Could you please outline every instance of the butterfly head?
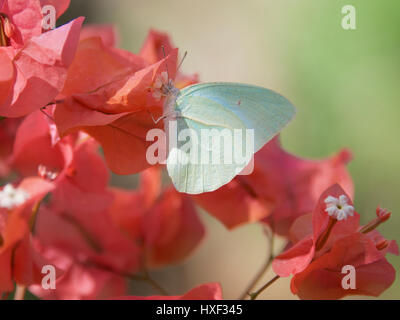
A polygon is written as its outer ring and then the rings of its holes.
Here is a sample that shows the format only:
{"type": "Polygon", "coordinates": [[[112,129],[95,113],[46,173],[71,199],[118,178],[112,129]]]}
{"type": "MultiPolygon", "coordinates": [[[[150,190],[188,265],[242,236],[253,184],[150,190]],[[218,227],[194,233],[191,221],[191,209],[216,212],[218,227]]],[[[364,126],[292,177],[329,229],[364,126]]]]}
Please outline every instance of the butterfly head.
{"type": "MultiPolygon", "coordinates": [[[[176,87],[175,87],[173,79],[169,78],[168,66],[166,63],[166,71],[162,72],[161,73],[156,79],[154,83],[152,88],[153,90],[153,96],[156,100],[160,100],[162,96],[166,97],[171,96],[176,97],[179,93],[180,90],[176,87]]],[[[187,54],[187,52],[186,51],[183,57],[176,70],[176,72],[178,72],[187,54]]],[[[165,59],[166,55],[164,46],[162,46],[162,49],[163,53],[165,59]]]]}
{"type": "Polygon", "coordinates": [[[162,72],[156,79],[153,85],[153,96],[156,100],[160,100],[162,96],[168,96],[180,90],[175,87],[173,80],[168,77],[168,73],[166,72],[162,72]]]}

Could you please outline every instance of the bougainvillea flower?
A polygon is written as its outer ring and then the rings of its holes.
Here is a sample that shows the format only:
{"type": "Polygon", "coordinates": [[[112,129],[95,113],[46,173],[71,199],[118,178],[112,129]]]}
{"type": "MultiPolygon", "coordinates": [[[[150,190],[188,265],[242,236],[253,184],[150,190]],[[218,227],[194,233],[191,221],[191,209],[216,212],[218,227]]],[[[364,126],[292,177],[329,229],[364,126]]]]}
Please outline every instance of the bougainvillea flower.
{"type": "Polygon", "coordinates": [[[168,34],[151,29],[148,34],[145,40],[139,53],[139,55],[149,63],[154,63],[158,61],[164,57],[163,46],[165,52],[169,52],[174,49],[174,47],[170,40],[168,34]]]}
{"type": "MultiPolygon", "coordinates": [[[[162,100],[158,101],[153,97],[151,90],[156,80],[162,73],[168,70],[169,78],[175,79],[177,63],[177,49],[168,50],[172,45],[164,42],[166,57],[149,58],[147,54],[134,55],[104,45],[104,36],[81,39],[73,64],[69,69],[67,81],[62,94],[64,98],[62,103],[58,103],[54,114],[56,123],[61,136],[81,129],[99,141],[103,149],[108,166],[114,172],[120,174],[130,174],[139,172],[150,166],[146,158],[146,151],[153,142],[146,140],[147,131],[154,128],[162,128],[162,123],[155,124],[153,118],[158,118],[162,113],[162,100]]],[[[184,80],[185,85],[191,82],[184,80]]]]}
{"type": "Polygon", "coordinates": [[[339,299],[347,295],[359,295],[378,296],[384,291],[391,286],[395,279],[395,270],[380,251],[378,245],[359,232],[336,242],[330,251],[313,262],[302,272],[294,276],[292,280],[291,287],[292,292],[303,299],[339,299]],[[355,289],[344,289],[341,284],[346,273],[342,272],[344,265],[349,265],[355,267],[355,279],[356,285],[355,289]]]}
{"type": "Polygon", "coordinates": [[[116,275],[111,272],[94,267],[80,264],[70,256],[58,250],[57,249],[42,249],[42,254],[50,261],[61,270],[63,270],[63,274],[56,280],[56,289],[50,290],[43,289],[41,285],[32,285],[28,289],[37,296],[43,299],[58,300],[81,300],[104,299],[125,294],[127,288],[126,281],[123,277],[116,275]]]}
{"type": "Polygon", "coordinates": [[[10,170],[9,160],[12,153],[15,135],[19,125],[21,123],[21,119],[15,119],[9,118],[7,119],[0,119],[0,178],[5,177],[9,174],[10,170]]]}
{"type": "Polygon", "coordinates": [[[122,232],[128,235],[133,240],[142,238],[142,225],[141,223],[143,214],[151,209],[161,192],[161,182],[159,169],[155,168],[150,168],[140,173],[140,185],[138,189],[134,191],[125,190],[117,188],[112,188],[114,199],[113,203],[109,211],[114,222],[118,225],[122,232]]]}
{"type": "Polygon", "coordinates": [[[131,192],[119,189],[113,189],[116,201],[110,211],[114,220],[126,234],[128,234],[135,243],[142,243],[142,265],[146,268],[154,268],[176,263],[187,257],[200,243],[204,236],[205,231],[191,200],[188,196],[179,193],[171,186],[161,192],[159,181],[161,172],[160,168],[154,167],[146,170],[141,176],[141,188],[137,191],[131,192]]]}
{"type": "Polygon", "coordinates": [[[137,296],[127,296],[115,298],[113,299],[120,300],[222,300],[222,289],[219,283],[206,283],[208,284],[203,284],[196,287],[184,294],[179,296],[149,296],[145,297],[137,296]]]}
{"type": "Polygon", "coordinates": [[[386,253],[398,254],[398,248],[396,242],[385,239],[374,229],[382,222],[388,219],[387,211],[378,210],[376,219],[364,227],[359,226],[359,214],[355,211],[350,198],[340,186],[336,184],[329,188],[322,194],[312,215],[305,215],[298,218],[291,228],[291,238],[293,245],[287,250],[275,258],[272,265],[274,270],[279,276],[286,277],[290,275],[294,275],[291,282],[291,291],[303,299],[338,299],[348,295],[365,295],[378,296],[392,284],[395,278],[395,270],[385,258],[386,253]],[[351,266],[355,268],[356,288],[346,289],[342,286],[342,280],[345,275],[341,270],[346,266],[351,266]]]}
{"type": "Polygon", "coordinates": [[[101,156],[98,151],[98,143],[86,135],[79,134],[71,135],[60,140],[56,141],[51,131],[51,121],[41,111],[36,111],[27,116],[21,124],[17,131],[11,163],[13,169],[23,176],[39,175],[53,182],[56,186],[52,196],[53,201],[58,207],[76,212],[101,211],[108,207],[112,201],[112,195],[107,189],[109,178],[109,173],[101,156]]]}
{"type": "MultiPolygon", "coordinates": [[[[0,34],[1,38],[0,55],[1,70],[0,77],[0,115],[7,117],[17,117],[25,115],[44,106],[52,101],[63,88],[67,74],[67,70],[73,59],[79,39],[79,31],[84,18],[78,18],[67,24],[55,29],[43,32],[42,27],[43,15],[41,9],[41,2],[37,0],[14,1],[4,0],[0,3],[1,23],[0,34]]],[[[59,10],[65,10],[66,2],[60,1],[59,10]]]]}
{"type": "Polygon", "coordinates": [[[272,227],[276,233],[286,236],[292,223],[300,216],[312,212],[320,195],[326,188],[335,183],[340,183],[349,195],[353,195],[353,185],[351,177],[345,166],[352,157],[348,151],[344,150],[329,158],[321,160],[310,160],[297,157],[283,150],[279,141],[279,137],[276,137],[254,155],[254,171],[249,175],[238,176],[230,183],[214,192],[193,196],[197,203],[218,219],[227,227],[231,229],[245,223],[257,221],[267,217],[264,221],[272,227]]]}
{"type": "Polygon", "coordinates": [[[159,267],[178,262],[187,257],[199,244],[203,238],[205,233],[204,228],[197,215],[197,213],[190,198],[179,193],[171,186],[162,193],[152,209],[147,212],[143,220],[143,228],[145,244],[145,257],[146,265],[150,268],[159,267]]]}
{"type": "Polygon", "coordinates": [[[51,200],[50,204],[41,207],[40,215],[38,216],[35,231],[35,235],[44,248],[48,248],[57,249],[70,256],[83,265],[98,267],[99,269],[112,270],[116,272],[136,273],[139,268],[139,246],[123,233],[113,221],[106,211],[97,212],[89,211],[80,211],[78,212],[59,208],[51,200]]]}
{"type": "Polygon", "coordinates": [[[14,281],[19,284],[28,285],[35,283],[40,282],[42,278],[41,270],[43,265],[47,264],[45,260],[33,249],[31,242],[30,231],[32,227],[34,211],[36,207],[43,197],[53,189],[53,184],[39,178],[28,178],[21,181],[19,185],[14,187],[9,185],[2,188],[0,198],[0,292],[9,292],[13,290],[14,286],[14,281]]]}
{"type": "MultiPolygon", "coordinates": [[[[198,245],[204,235],[204,229],[189,197],[178,193],[171,187],[161,192],[160,168],[154,167],[142,172],[141,185],[138,191],[127,191],[119,189],[111,189],[115,197],[113,203],[106,212],[74,212],[53,206],[52,201],[42,207],[36,222],[35,237],[46,252],[58,251],[74,262],[74,266],[58,264],[56,258],[54,264],[67,274],[59,280],[69,295],[81,296],[83,292],[78,288],[73,292],[77,275],[67,276],[73,270],[81,270],[88,268],[84,273],[92,279],[96,276],[96,268],[100,277],[100,286],[103,279],[113,278],[109,273],[122,277],[126,275],[133,275],[149,269],[179,262],[190,254],[198,245]]],[[[63,289],[55,295],[63,296],[67,294],[63,289]]],[[[96,286],[91,293],[90,297],[97,292],[96,286]]],[[[48,296],[42,291],[41,295],[48,296]]]]}

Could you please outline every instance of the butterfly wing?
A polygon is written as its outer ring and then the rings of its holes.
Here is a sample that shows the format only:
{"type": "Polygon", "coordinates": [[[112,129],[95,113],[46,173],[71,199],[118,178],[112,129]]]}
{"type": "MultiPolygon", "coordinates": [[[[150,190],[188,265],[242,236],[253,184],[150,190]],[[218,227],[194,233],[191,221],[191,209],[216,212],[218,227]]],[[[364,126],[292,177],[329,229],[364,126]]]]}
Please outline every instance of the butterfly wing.
{"type": "Polygon", "coordinates": [[[256,152],[278,133],[294,117],[295,109],[287,99],[272,91],[264,88],[250,85],[230,83],[204,83],[190,86],[183,89],[176,102],[176,108],[180,113],[180,117],[176,118],[178,134],[185,132],[180,138],[175,137],[176,143],[170,150],[167,162],[168,172],[175,186],[178,191],[193,194],[213,191],[228,183],[245,168],[251,159],[246,153],[250,137],[246,134],[253,132],[252,154],[256,152]],[[225,156],[231,152],[231,162],[227,161],[225,156]],[[235,159],[243,159],[243,152],[245,156],[245,161],[235,161],[235,159]],[[238,132],[242,132],[240,138],[238,132]],[[246,129],[251,129],[249,133],[246,129]],[[205,138],[208,134],[212,135],[205,138]],[[229,143],[229,134],[231,138],[229,143]],[[186,140],[182,139],[186,136],[186,140]]]}

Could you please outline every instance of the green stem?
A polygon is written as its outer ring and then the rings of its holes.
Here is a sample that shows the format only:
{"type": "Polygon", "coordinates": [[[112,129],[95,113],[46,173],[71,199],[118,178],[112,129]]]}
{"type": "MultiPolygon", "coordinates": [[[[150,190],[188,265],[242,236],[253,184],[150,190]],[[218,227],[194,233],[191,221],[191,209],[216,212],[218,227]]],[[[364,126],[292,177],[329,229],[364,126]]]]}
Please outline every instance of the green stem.
{"type": "Polygon", "coordinates": [[[145,271],[145,281],[154,288],[162,294],[162,295],[167,296],[169,295],[167,291],[161,286],[153,279],[152,279],[147,271],[145,271]]]}
{"type": "Polygon", "coordinates": [[[277,280],[281,277],[278,275],[276,275],[276,276],[266,283],[265,285],[255,292],[250,294],[250,300],[256,300],[257,297],[266,289],[271,285],[277,280]]]}
{"type": "Polygon", "coordinates": [[[243,292],[239,298],[239,300],[243,300],[248,296],[250,296],[250,293],[257,284],[262,278],[268,270],[273,260],[272,255],[264,264],[260,270],[258,271],[256,275],[250,283],[243,292]]]}
{"type": "Polygon", "coordinates": [[[126,278],[131,280],[136,281],[144,282],[148,284],[158,291],[161,295],[169,295],[169,293],[159,284],[152,278],[147,270],[145,270],[143,275],[138,275],[134,274],[117,272],[106,266],[104,266],[96,264],[92,264],[88,263],[87,265],[96,267],[112,273],[118,276],[126,278]]]}
{"type": "Polygon", "coordinates": [[[10,296],[11,292],[6,292],[4,293],[3,293],[0,300],[8,300],[9,296],[10,296]]]}
{"type": "Polygon", "coordinates": [[[29,222],[29,226],[32,233],[33,235],[35,232],[35,230],[36,222],[39,210],[44,198],[35,203],[34,207],[33,207],[31,216],[29,222]]]}
{"type": "MultiPolygon", "coordinates": [[[[274,234],[273,227],[265,230],[268,231],[269,244],[270,252],[264,264],[260,269],[252,280],[243,292],[239,298],[240,300],[244,300],[247,296],[251,296],[251,292],[257,284],[262,278],[266,273],[270,267],[275,257],[273,247],[274,249],[274,241],[275,237],[274,234]]],[[[278,255],[285,248],[286,244],[285,244],[282,249],[278,251],[278,255]]]]}
{"type": "Polygon", "coordinates": [[[14,296],[14,300],[24,300],[25,294],[27,289],[25,285],[17,285],[16,288],[14,296]]]}
{"type": "Polygon", "coordinates": [[[262,278],[268,270],[274,258],[273,250],[274,242],[274,236],[273,231],[271,231],[272,233],[270,237],[269,238],[269,244],[270,252],[264,264],[243,292],[239,298],[240,300],[244,300],[247,296],[249,296],[251,291],[253,290],[256,285],[262,278]]]}

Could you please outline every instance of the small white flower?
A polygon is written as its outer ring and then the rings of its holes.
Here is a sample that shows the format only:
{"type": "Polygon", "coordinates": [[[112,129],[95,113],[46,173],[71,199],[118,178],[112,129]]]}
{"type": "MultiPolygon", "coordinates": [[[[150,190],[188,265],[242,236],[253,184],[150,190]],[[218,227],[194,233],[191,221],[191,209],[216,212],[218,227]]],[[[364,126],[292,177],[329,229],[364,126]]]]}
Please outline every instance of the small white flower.
{"type": "Polygon", "coordinates": [[[29,198],[29,194],[24,190],[16,188],[14,188],[11,184],[7,184],[0,192],[0,208],[4,208],[11,209],[22,204],[29,198]]]}
{"type": "Polygon", "coordinates": [[[325,210],[329,215],[330,216],[337,219],[338,221],[347,219],[348,216],[353,216],[354,211],[354,207],[348,204],[349,199],[344,195],[340,195],[338,199],[332,196],[328,196],[324,201],[325,202],[327,206],[325,210]]]}

